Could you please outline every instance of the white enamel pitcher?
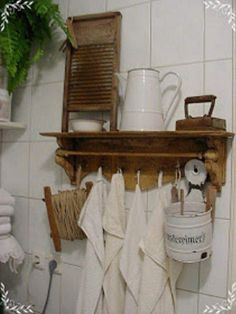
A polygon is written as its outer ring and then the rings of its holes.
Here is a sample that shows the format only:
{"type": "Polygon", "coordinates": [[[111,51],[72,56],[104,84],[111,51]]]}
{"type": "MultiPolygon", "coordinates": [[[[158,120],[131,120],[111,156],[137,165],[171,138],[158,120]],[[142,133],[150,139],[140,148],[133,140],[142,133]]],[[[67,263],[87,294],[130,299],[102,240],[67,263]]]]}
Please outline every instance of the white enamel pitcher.
{"type": "Polygon", "coordinates": [[[137,69],[133,69],[128,72],[128,80],[124,79],[123,76],[117,73],[122,85],[122,81],[126,80],[127,82],[126,90],[124,99],[124,103],[121,122],[121,130],[146,131],[161,131],[165,130],[165,122],[169,113],[174,109],[173,107],[174,101],[180,90],[182,81],[178,74],[174,72],[166,72],[160,79],[160,74],[158,70],[147,68],[139,68],[137,69]],[[163,112],[161,100],[161,93],[160,84],[168,75],[173,75],[177,77],[177,86],[175,91],[165,113],[163,112]]]}

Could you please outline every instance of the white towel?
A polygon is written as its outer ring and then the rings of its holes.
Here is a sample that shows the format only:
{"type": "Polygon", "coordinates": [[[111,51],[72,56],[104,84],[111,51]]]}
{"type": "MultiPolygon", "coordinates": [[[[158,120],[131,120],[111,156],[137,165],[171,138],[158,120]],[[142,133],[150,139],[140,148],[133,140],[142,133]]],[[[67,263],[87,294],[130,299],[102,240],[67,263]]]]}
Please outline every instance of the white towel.
{"type": "Polygon", "coordinates": [[[142,276],[140,292],[138,303],[138,313],[143,314],[175,314],[175,298],[172,294],[172,290],[175,295],[175,284],[182,268],[182,263],[170,263],[166,254],[164,238],[164,207],[167,206],[167,197],[163,188],[159,187],[155,202],[156,205],[148,224],[147,232],[143,240],[141,241],[140,246],[144,255],[144,261],[142,271],[142,276]]]}
{"type": "Polygon", "coordinates": [[[7,191],[2,188],[0,190],[0,205],[13,205],[15,204],[15,200],[14,199],[7,191]]]}
{"type": "Polygon", "coordinates": [[[120,269],[123,277],[127,285],[126,290],[124,314],[133,314],[137,313],[138,299],[139,294],[143,259],[143,255],[139,247],[140,241],[145,234],[146,228],[146,216],[144,211],[145,207],[143,201],[142,194],[139,186],[137,184],[133,203],[129,215],[127,227],[120,262],[120,269]]]}
{"type": "Polygon", "coordinates": [[[102,216],[104,211],[106,196],[106,188],[101,175],[101,168],[99,170],[97,181],[92,188],[88,198],[85,203],[80,214],[79,225],[85,233],[87,237],[86,251],[82,275],[76,311],[76,314],[92,314],[97,313],[102,314],[102,288],[104,273],[104,243],[102,223],[102,216]]]}
{"type": "Polygon", "coordinates": [[[3,235],[9,234],[11,231],[11,224],[9,223],[5,223],[7,224],[1,224],[0,227],[0,236],[3,235]]]}
{"type": "Polygon", "coordinates": [[[6,236],[0,236],[0,262],[5,263],[9,262],[9,264],[11,271],[17,273],[17,267],[23,262],[24,258],[24,253],[22,249],[16,240],[12,235],[8,235],[6,236]]]}
{"type": "Polygon", "coordinates": [[[125,289],[125,282],[119,270],[120,255],[123,244],[125,232],[125,214],[124,195],[125,191],[123,175],[119,173],[113,175],[111,183],[111,188],[106,205],[103,220],[103,225],[105,232],[105,270],[103,286],[104,292],[103,314],[105,313],[122,314],[124,309],[125,289]]]}
{"type": "Polygon", "coordinates": [[[10,205],[0,205],[0,216],[12,216],[14,213],[14,208],[10,205]]]}
{"type": "Polygon", "coordinates": [[[2,218],[0,215],[0,225],[5,224],[7,224],[11,222],[10,217],[3,216],[2,218]]]}

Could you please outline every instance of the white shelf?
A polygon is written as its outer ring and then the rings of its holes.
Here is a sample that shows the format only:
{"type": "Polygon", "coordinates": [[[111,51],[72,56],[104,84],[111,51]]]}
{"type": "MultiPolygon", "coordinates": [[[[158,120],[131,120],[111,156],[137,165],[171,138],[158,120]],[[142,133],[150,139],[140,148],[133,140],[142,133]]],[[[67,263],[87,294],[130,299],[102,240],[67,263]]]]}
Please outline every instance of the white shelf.
{"type": "Polygon", "coordinates": [[[0,129],[24,129],[27,127],[24,124],[16,122],[8,122],[0,121],[0,129]]]}

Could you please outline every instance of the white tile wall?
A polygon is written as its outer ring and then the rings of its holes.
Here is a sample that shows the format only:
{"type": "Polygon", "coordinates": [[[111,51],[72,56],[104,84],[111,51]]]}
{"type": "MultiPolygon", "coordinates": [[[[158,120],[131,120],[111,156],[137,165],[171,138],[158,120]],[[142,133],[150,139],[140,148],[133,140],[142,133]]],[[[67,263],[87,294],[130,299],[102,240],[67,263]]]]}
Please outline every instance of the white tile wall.
{"type": "Polygon", "coordinates": [[[202,314],[204,311],[206,307],[206,305],[207,305],[211,307],[214,305],[218,304],[222,304],[223,301],[224,303],[224,299],[210,296],[201,294],[199,296],[199,314],[202,314]]]}
{"type": "Polygon", "coordinates": [[[232,130],[232,120],[233,116],[232,105],[232,60],[222,60],[224,61],[210,62],[206,62],[205,67],[205,94],[213,94],[217,96],[216,107],[215,105],[214,116],[216,117],[220,117],[227,120],[227,130],[232,130]]]}
{"type": "Polygon", "coordinates": [[[81,268],[72,265],[68,265],[64,264],[63,267],[63,272],[61,282],[62,286],[61,293],[61,313],[66,314],[76,313],[75,312],[77,299],[79,294],[79,287],[81,275],[81,268]],[[69,291],[70,293],[67,292],[69,291]]]}
{"type": "Polygon", "coordinates": [[[52,242],[50,238],[50,230],[47,215],[45,206],[42,200],[38,200],[30,199],[29,206],[29,236],[30,252],[33,253],[42,253],[49,254],[50,252],[54,252],[53,246],[52,242]]]}
{"type": "Polygon", "coordinates": [[[214,226],[213,241],[213,254],[211,258],[201,263],[200,268],[200,292],[207,294],[224,298],[225,296],[226,298],[228,279],[228,267],[229,245],[229,228],[230,224],[228,220],[216,219],[214,226]]]}
{"type": "Polygon", "coordinates": [[[16,196],[28,196],[28,184],[29,162],[29,143],[22,143],[18,142],[14,143],[11,142],[2,144],[1,167],[2,167],[1,172],[1,179],[2,187],[9,191],[16,196]]]}
{"type": "MultiPolygon", "coordinates": [[[[46,299],[48,287],[49,279],[49,273],[48,269],[43,270],[39,270],[34,268],[31,272],[30,276],[29,285],[29,303],[35,305],[35,309],[41,313],[46,299]]],[[[60,299],[61,275],[53,274],[52,286],[50,296],[47,309],[46,314],[56,313],[60,313],[60,299]]]]}
{"type": "Polygon", "coordinates": [[[149,67],[150,63],[150,26],[149,28],[150,20],[150,4],[148,3],[147,3],[121,10],[122,16],[121,39],[121,56],[120,65],[121,71],[126,71],[133,68],[138,67],[149,67]]]}
{"type": "Polygon", "coordinates": [[[70,0],[69,7],[69,16],[75,16],[85,14],[96,13],[105,11],[105,8],[106,4],[105,0],[95,0],[97,1],[91,0],[70,0]]]}
{"type": "MultiPolygon", "coordinates": [[[[215,10],[205,8],[205,56],[206,60],[211,60],[227,58],[232,58],[232,29],[228,22],[228,17],[220,12],[215,10]]],[[[225,4],[227,3],[232,5],[232,0],[228,0],[223,2],[225,4]]]]}
{"type": "Polygon", "coordinates": [[[115,10],[120,9],[125,7],[129,7],[134,5],[146,2],[148,2],[148,0],[107,0],[107,10],[115,10]]]}
{"type": "Polygon", "coordinates": [[[199,61],[203,61],[204,15],[204,11],[203,2],[198,0],[160,0],[152,2],[152,58],[151,62],[152,66],[159,66],[186,63],[199,61]]]}
{"type": "Polygon", "coordinates": [[[45,54],[41,60],[33,67],[33,84],[37,85],[42,83],[55,82],[61,81],[64,79],[65,57],[65,53],[60,50],[59,49],[63,43],[65,39],[65,35],[62,31],[58,31],[55,35],[55,40],[50,42],[47,46],[45,50],[45,54]]]}
{"type": "Polygon", "coordinates": [[[191,313],[192,314],[198,314],[198,294],[189,292],[188,291],[178,290],[177,291],[177,297],[176,314],[187,314],[191,313]]]}
{"type": "Polygon", "coordinates": [[[51,140],[47,138],[42,138],[39,133],[42,132],[59,131],[61,128],[62,101],[63,91],[63,82],[55,83],[37,85],[32,87],[32,105],[31,128],[31,141],[51,140]]]}
{"type": "Polygon", "coordinates": [[[31,197],[41,199],[43,195],[43,187],[49,185],[55,190],[60,187],[61,183],[61,179],[62,171],[60,167],[55,164],[55,151],[57,147],[54,142],[34,142],[30,144],[30,158],[29,169],[30,173],[29,178],[29,192],[31,197]]]}
{"type": "MultiPolygon", "coordinates": [[[[120,10],[122,14],[121,69],[124,73],[134,67],[154,67],[160,69],[161,74],[171,70],[179,73],[183,81],[180,95],[175,103],[177,107],[168,127],[171,131],[175,128],[175,120],[183,118],[184,114],[183,107],[185,97],[207,93],[217,94],[218,98],[214,115],[227,119],[228,130],[232,129],[232,32],[224,17],[210,9],[206,11],[202,0],[57,0],[64,16],[100,12],[107,10],[120,10]]],[[[55,254],[50,235],[45,207],[41,200],[44,185],[50,185],[54,190],[72,188],[63,171],[54,163],[54,152],[57,146],[53,139],[39,136],[39,132],[60,130],[63,92],[64,56],[58,49],[64,37],[59,33],[57,39],[47,47],[47,55],[31,71],[25,88],[20,88],[14,95],[13,116],[15,120],[26,123],[27,127],[25,131],[3,131],[0,178],[2,186],[16,196],[16,213],[13,226],[13,232],[27,253],[42,251],[47,254],[55,254]]],[[[205,304],[212,304],[226,296],[228,277],[227,271],[230,218],[231,168],[231,154],[229,154],[227,168],[227,182],[217,200],[213,255],[211,259],[200,264],[186,265],[177,283],[177,314],[200,314],[205,304]]],[[[85,251],[85,241],[62,241],[62,275],[55,275],[47,314],[70,314],[74,312],[85,251]]],[[[48,270],[32,270],[30,261],[31,255],[27,255],[26,261],[21,272],[15,276],[9,273],[6,266],[0,266],[0,280],[6,283],[16,300],[35,303],[37,311],[40,312],[44,303],[48,281],[48,270]],[[30,292],[27,293],[28,277],[30,292]]],[[[162,84],[164,108],[171,98],[176,82],[174,78],[170,78],[162,84]]],[[[155,201],[155,190],[144,194],[147,210],[147,216],[150,217],[155,201]]],[[[202,115],[207,109],[207,104],[190,107],[191,115],[202,115]]],[[[126,192],[126,207],[130,208],[133,196],[132,192],[126,192]]],[[[94,179],[94,174],[88,177],[94,179]]]]}
{"type": "Polygon", "coordinates": [[[3,131],[3,141],[9,142],[10,141],[29,141],[30,137],[31,117],[31,86],[28,86],[24,88],[20,88],[14,93],[12,101],[13,110],[12,111],[12,121],[15,121],[23,123],[26,127],[24,130],[11,130],[3,131]]]}
{"type": "Polygon", "coordinates": [[[185,264],[183,268],[183,270],[178,280],[177,284],[177,288],[187,290],[193,292],[198,292],[199,286],[199,263],[196,263],[192,264],[185,264]]]}
{"type": "Polygon", "coordinates": [[[16,197],[15,200],[15,213],[12,222],[13,230],[12,228],[13,235],[14,235],[25,252],[29,253],[29,234],[28,230],[29,222],[29,200],[28,198],[16,197]]]}
{"type": "MultiPolygon", "coordinates": [[[[200,64],[181,65],[169,67],[161,67],[161,75],[169,71],[173,71],[180,76],[182,81],[182,85],[181,90],[174,102],[171,108],[172,108],[169,114],[166,118],[166,127],[170,130],[175,130],[175,121],[184,118],[184,100],[187,95],[190,96],[199,95],[203,94],[204,74],[203,63],[198,63],[200,64]]],[[[163,110],[165,112],[170,104],[177,86],[177,78],[172,75],[168,75],[165,79],[161,85],[162,90],[162,94],[163,110]]],[[[203,116],[203,105],[198,104],[196,105],[189,106],[189,111],[192,116],[203,116]]]]}

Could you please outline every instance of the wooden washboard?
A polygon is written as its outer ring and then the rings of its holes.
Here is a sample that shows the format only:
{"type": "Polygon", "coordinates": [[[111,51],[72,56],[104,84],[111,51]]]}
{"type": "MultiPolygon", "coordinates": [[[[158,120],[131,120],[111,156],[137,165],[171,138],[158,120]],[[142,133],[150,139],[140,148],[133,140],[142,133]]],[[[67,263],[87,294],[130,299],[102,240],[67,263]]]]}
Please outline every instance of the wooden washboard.
{"type": "Polygon", "coordinates": [[[110,12],[112,13],[95,14],[69,18],[77,49],[73,48],[71,44],[67,43],[66,52],[66,59],[63,106],[62,129],[63,133],[68,131],[69,117],[69,112],[89,111],[110,112],[110,130],[117,130],[118,82],[118,80],[115,73],[119,71],[120,41],[120,30],[121,14],[118,12],[110,12]]]}

